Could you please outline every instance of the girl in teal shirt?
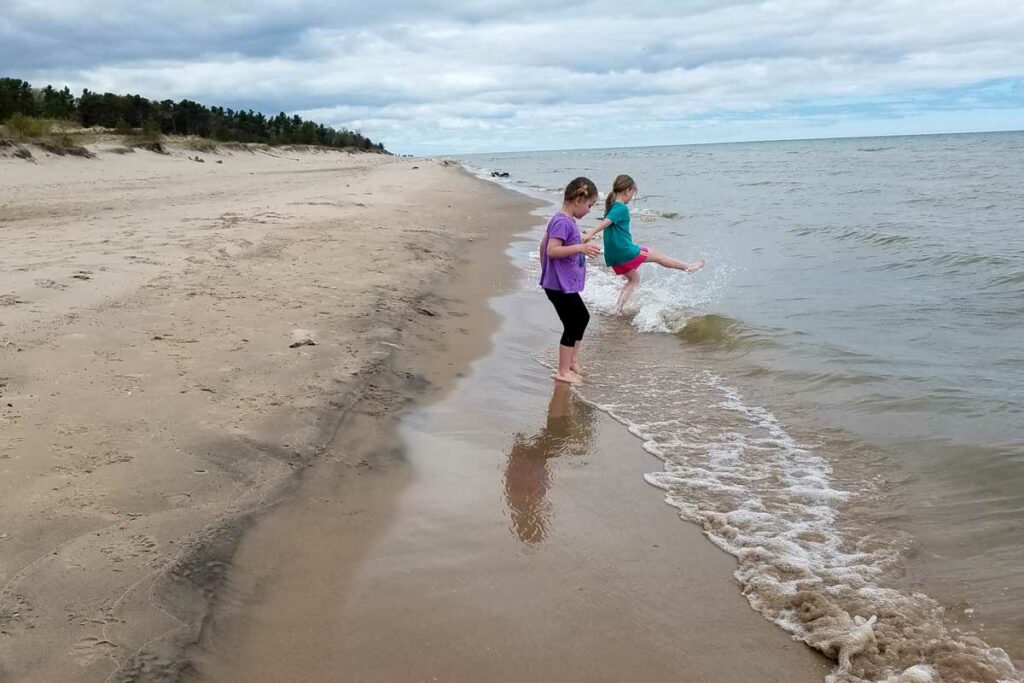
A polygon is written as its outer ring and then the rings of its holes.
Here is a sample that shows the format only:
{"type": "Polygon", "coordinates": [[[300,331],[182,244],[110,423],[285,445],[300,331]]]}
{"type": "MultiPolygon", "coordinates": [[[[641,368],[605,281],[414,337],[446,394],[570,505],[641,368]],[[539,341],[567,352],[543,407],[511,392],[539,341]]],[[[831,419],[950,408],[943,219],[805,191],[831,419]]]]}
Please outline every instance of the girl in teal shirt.
{"type": "Polygon", "coordinates": [[[583,242],[587,243],[600,233],[604,232],[604,251],[606,264],[611,267],[616,274],[624,276],[627,281],[619,297],[617,304],[617,312],[621,314],[624,306],[640,283],[639,266],[648,261],[655,263],[664,267],[692,273],[701,269],[707,263],[704,259],[688,264],[675,259],[654,250],[639,246],[633,242],[630,230],[630,215],[627,205],[637,194],[636,182],[629,175],[618,175],[614,181],[612,190],[607,194],[605,216],[596,226],[583,237],[583,242]]]}

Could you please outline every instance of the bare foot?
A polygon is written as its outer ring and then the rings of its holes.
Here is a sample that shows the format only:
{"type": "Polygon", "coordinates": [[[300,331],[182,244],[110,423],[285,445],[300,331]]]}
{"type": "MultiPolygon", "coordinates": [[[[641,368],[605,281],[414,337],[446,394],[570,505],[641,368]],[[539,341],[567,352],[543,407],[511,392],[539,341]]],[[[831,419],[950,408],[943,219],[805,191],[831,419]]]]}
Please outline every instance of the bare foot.
{"type": "Polygon", "coordinates": [[[686,271],[689,273],[694,273],[698,271],[703,268],[706,264],[706,259],[700,259],[700,260],[691,264],[688,264],[686,271]]]}
{"type": "Polygon", "coordinates": [[[581,378],[571,372],[564,374],[557,372],[554,375],[555,381],[571,384],[577,384],[582,382],[581,378]]]}
{"type": "Polygon", "coordinates": [[[581,377],[586,377],[587,374],[585,370],[581,365],[577,364],[570,365],[570,370],[581,377]]]}

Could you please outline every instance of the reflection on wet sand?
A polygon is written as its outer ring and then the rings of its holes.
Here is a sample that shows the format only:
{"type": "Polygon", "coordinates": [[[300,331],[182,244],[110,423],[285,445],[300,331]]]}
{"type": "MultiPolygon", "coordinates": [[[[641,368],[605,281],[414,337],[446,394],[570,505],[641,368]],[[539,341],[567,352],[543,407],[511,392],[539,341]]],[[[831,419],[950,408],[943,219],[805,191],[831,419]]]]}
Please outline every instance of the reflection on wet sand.
{"type": "Polygon", "coordinates": [[[593,436],[594,415],[591,406],[573,398],[569,384],[556,382],[549,406],[546,424],[533,436],[518,433],[508,454],[505,471],[505,495],[511,518],[511,531],[524,543],[532,544],[544,541],[552,515],[550,502],[545,497],[551,481],[547,460],[563,455],[580,455],[588,452],[593,436]]]}

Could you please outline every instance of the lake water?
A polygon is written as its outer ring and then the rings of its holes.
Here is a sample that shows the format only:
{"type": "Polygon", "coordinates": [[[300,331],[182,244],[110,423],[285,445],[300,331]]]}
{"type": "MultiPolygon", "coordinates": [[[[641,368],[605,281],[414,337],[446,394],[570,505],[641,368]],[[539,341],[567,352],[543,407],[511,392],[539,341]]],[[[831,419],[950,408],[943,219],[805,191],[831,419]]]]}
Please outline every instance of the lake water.
{"type": "MultiPolygon", "coordinates": [[[[753,607],[814,646],[834,649],[858,632],[859,618],[876,618],[874,654],[855,658],[857,677],[876,681],[918,663],[932,665],[945,680],[1023,680],[1012,664],[1024,655],[1024,132],[473,155],[459,159],[485,178],[495,169],[510,174],[501,183],[556,204],[567,181],[585,174],[605,193],[619,172],[636,178],[640,193],[632,208],[634,241],[685,260],[706,257],[710,264],[696,276],[644,265],[642,286],[621,318],[613,315],[620,282],[599,259],[589,267],[586,300],[596,314],[583,350],[592,375],[579,396],[622,421],[665,466],[646,477],[686,519],[702,525],[711,540],[738,558],[737,578],[753,607]]],[[[523,269],[536,269],[536,242],[512,250],[523,269]]],[[[599,220],[601,204],[581,224],[585,229],[599,220]]],[[[536,356],[549,360],[558,336],[536,356]]]]}

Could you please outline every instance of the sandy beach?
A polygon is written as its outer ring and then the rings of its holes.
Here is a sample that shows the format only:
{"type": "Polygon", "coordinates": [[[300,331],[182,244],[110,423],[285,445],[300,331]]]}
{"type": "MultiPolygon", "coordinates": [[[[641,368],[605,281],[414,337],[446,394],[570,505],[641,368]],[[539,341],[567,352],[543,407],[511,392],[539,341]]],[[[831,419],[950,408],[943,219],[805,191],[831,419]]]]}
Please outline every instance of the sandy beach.
{"type": "Polygon", "coordinates": [[[202,153],[183,149],[115,155],[98,146],[98,158],[0,158],[0,269],[0,681],[261,681],[552,680],[821,681],[830,664],[751,611],[730,575],[735,563],[680,520],[641,479],[649,458],[625,428],[567,396],[552,397],[547,370],[531,361],[518,334],[551,334],[552,321],[523,326],[541,315],[503,252],[513,236],[539,221],[530,202],[436,160],[289,149],[202,153]],[[517,438],[548,425],[556,397],[555,417],[586,424],[582,447],[538,472],[535,460],[511,458],[517,438]],[[549,530],[522,522],[536,503],[559,511],[549,530]],[[558,479],[539,503],[527,480],[558,479]]]}
{"type": "Polygon", "coordinates": [[[502,319],[489,351],[449,391],[412,410],[399,426],[406,458],[400,465],[353,478],[326,468],[305,483],[304,493],[262,519],[241,542],[223,601],[193,653],[191,681],[647,681],[822,681],[832,664],[751,611],[731,576],[736,562],[706,541],[697,527],[684,523],[641,476],[657,463],[626,428],[551,381],[550,372],[532,356],[538,340],[558,337],[545,299],[515,274],[506,293],[492,302],[502,319]],[[293,539],[289,552],[274,551],[282,536],[293,539]]]}

